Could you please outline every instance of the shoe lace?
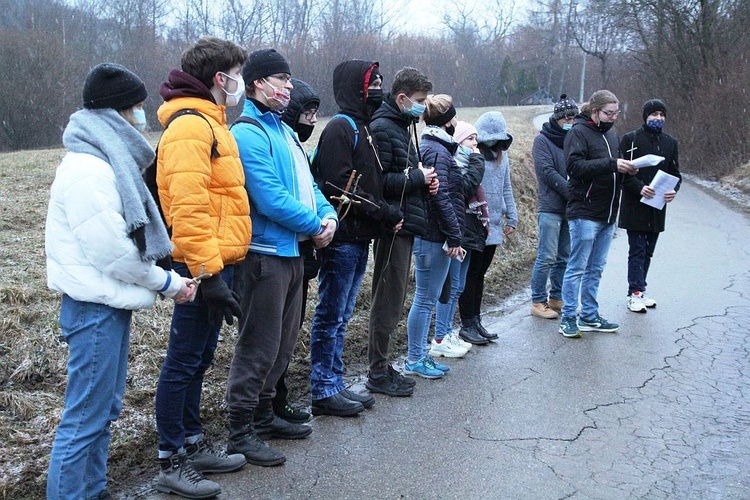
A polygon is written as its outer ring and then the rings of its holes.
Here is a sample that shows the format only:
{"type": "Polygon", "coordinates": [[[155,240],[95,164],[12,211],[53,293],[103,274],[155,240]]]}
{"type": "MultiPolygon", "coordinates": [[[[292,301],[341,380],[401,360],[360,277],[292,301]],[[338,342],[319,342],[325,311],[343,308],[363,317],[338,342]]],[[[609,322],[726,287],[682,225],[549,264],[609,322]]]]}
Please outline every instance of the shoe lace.
{"type": "Polygon", "coordinates": [[[431,369],[436,370],[436,363],[433,358],[429,355],[426,355],[422,360],[422,362],[426,367],[431,369]]]}
{"type": "Polygon", "coordinates": [[[227,454],[222,450],[214,447],[212,442],[207,438],[203,438],[197,443],[198,447],[197,453],[203,453],[211,455],[218,458],[228,458],[227,454]]]}
{"type": "Polygon", "coordinates": [[[181,454],[178,459],[172,462],[172,468],[179,468],[180,477],[185,479],[189,483],[197,484],[205,479],[202,474],[195,470],[191,464],[187,462],[187,458],[185,454],[181,454]]]}

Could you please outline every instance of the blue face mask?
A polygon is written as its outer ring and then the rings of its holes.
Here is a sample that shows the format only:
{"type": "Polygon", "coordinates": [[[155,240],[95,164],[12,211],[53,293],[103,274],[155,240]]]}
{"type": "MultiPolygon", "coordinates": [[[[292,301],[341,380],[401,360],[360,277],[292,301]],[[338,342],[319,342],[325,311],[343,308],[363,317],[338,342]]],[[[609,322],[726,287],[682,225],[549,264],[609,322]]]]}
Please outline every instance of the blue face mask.
{"type": "Polygon", "coordinates": [[[410,109],[405,109],[405,113],[415,118],[419,118],[423,114],[426,109],[426,105],[420,104],[411,100],[407,95],[406,98],[410,101],[412,105],[410,109]]]}
{"type": "Polygon", "coordinates": [[[648,120],[646,124],[649,128],[657,132],[661,131],[664,125],[664,121],[662,120],[648,120]]]}
{"type": "Polygon", "coordinates": [[[573,124],[567,123],[563,124],[562,124],[561,128],[566,131],[568,131],[572,129],[573,124]]]}
{"type": "Polygon", "coordinates": [[[460,151],[467,156],[469,156],[472,152],[473,151],[469,148],[463,145],[459,145],[460,151]]]}
{"type": "Polygon", "coordinates": [[[145,112],[143,109],[139,109],[135,108],[132,112],[134,121],[133,126],[140,132],[144,132],[147,127],[147,122],[145,112]]]}

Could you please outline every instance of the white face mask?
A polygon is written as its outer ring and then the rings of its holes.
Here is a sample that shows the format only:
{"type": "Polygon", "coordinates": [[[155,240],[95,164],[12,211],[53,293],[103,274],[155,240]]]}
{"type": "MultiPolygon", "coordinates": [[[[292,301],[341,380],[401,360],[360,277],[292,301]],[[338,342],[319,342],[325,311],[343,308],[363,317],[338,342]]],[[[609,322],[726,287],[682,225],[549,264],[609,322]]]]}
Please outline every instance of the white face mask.
{"type": "Polygon", "coordinates": [[[143,109],[134,108],[132,111],[133,119],[133,126],[140,132],[144,132],[147,127],[147,122],[145,112],[143,109]]]}
{"type": "Polygon", "coordinates": [[[245,88],[245,83],[243,78],[241,75],[235,78],[225,73],[221,73],[226,77],[231,80],[237,83],[237,87],[235,92],[229,93],[223,86],[222,89],[227,95],[226,106],[234,106],[238,104],[244,94],[245,88]]]}

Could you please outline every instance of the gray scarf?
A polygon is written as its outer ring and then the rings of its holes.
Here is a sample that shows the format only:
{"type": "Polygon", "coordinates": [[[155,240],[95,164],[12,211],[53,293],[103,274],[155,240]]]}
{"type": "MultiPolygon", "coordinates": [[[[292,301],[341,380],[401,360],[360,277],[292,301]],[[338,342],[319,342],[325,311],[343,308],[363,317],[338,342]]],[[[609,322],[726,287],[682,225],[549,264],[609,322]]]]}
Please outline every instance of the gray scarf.
{"type": "Polygon", "coordinates": [[[71,152],[90,154],[108,163],[114,171],[117,188],[122,201],[124,217],[128,234],[137,246],[141,260],[145,262],[167,257],[171,254],[173,247],[155,203],[142,178],[142,171],[152,163],[155,157],[154,151],[144,137],[116,111],[110,108],[103,109],[82,109],[73,114],[63,134],[63,144],[71,152]]]}

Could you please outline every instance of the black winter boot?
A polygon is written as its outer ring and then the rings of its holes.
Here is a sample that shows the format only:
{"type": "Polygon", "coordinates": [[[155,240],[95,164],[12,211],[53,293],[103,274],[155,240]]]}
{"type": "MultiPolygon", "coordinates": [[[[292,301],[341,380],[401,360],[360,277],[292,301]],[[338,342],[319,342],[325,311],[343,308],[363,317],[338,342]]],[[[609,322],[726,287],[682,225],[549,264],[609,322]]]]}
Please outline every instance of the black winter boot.
{"type": "Polygon", "coordinates": [[[267,405],[262,403],[255,409],[254,418],[254,425],[255,433],[260,439],[265,440],[276,438],[281,439],[302,439],[308,436],[313,432],[311,426],[294,423],[291,423],[277,416],[273,410],[270,401],[267,405]]]}
{"type": "Polygon", "coordinates": [[[266,466],[272,466],[279,465],[285,462],[286,458],[282,453],[270,447],[256,435],[253,425],[254,417],[254,410],[230,410],[229,421],[229,437],[227,445],[227,453],[232,454],[239,453],[243,454],[248,462],[255,465],[266,466]]]}
{"type": "Polygon", "coordinates": [[[476,329],[480,335],[488,340],[496,340],[500,337],[495,333],[491,333],[487,331],[481,322],[481,316],[477,316],[473,318],[474,320],[474,324],[476,329]]]}
{"type": "Polygon", "coordinates": [[[481,335],[477,329],[474,318],[466,320],[462,319],[463,325],[459,333],[459,337],[465,341],[474,345],[485,345],[489,343],[487,339],[481,335]]]}

